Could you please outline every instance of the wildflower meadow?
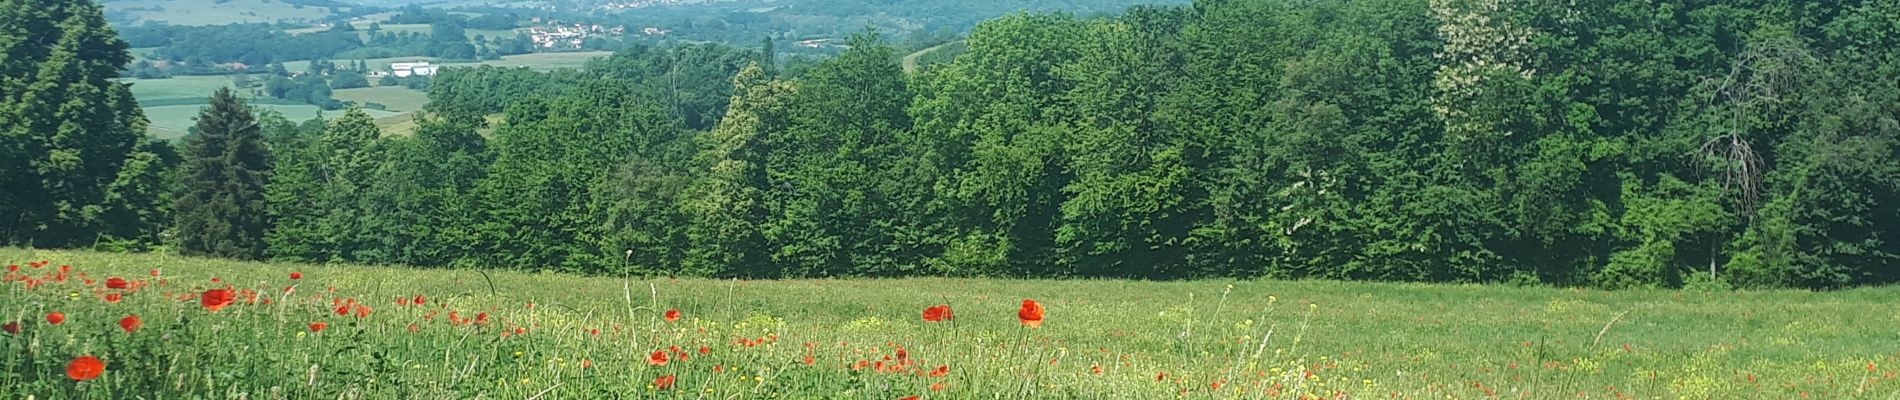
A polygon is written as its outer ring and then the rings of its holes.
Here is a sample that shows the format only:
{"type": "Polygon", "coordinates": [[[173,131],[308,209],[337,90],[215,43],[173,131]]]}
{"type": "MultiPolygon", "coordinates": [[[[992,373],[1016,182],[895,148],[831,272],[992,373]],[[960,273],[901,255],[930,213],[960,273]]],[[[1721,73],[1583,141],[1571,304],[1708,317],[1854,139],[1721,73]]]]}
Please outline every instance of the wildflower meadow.
{"type": "Polygon", "coordinates": [[[1265,281],[1137,282],[920,278],[881,280],[709,280],[261,263],[146,255],[3,249],[0,262],[8,265],[0,302],[5,328],[0,342],[0,398],[314,398],[689,398],[962,399],[983,398],[1284,399],[1673,398],[1892,398],[1899,391],[1900,313],[1892,309],[1900,290],[1864,289],[1824,293],[1782,292],[1613,291],[1412,284],[1265,281]]]}

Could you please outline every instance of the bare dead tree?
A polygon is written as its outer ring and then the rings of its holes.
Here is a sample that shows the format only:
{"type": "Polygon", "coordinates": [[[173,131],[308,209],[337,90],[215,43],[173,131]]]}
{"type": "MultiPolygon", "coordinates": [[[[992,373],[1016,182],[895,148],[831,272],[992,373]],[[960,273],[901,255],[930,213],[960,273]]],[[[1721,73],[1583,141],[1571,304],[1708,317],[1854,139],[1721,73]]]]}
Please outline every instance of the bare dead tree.
{"type": "MultiPolygon", "coordinates": [[[[1712,126],[1715,135],[1703,142],[1698,151],[1702,156],[1712,158],[1711,162],[1701,163],[1704,173],[1714,175],[1723,191],[1733,196],[1740,215],[1751,224],[1761,202],[1762,186],[1766,168],[1763,156],[1749,139],[1749,114],[1781,103],[1804,82],[1807,74],[1818,70],[1818,60],[1795,38],[1777,38],[1754,43],[1734,61],[1727,75],[1704,82],[1702,90],[1709,94],[1704,101],[1704,109],[1719,110],[1729,115],[1712,126]]],[[[1711,241],[1710,275],[1715,276],[1717,264],[1715,254],[1720,251],[1711,241]]]]}

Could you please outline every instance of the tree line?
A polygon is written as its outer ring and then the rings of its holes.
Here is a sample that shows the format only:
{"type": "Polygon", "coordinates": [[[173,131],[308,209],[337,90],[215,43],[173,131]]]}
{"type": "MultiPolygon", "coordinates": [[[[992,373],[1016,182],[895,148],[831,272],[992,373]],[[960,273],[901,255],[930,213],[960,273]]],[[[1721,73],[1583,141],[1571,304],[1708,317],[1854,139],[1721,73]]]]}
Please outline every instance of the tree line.
{"type": "Polygon", "coordinates": [[[1891,283],[1900,278],[1900,146],[1900,34],[1900,5],[1892,2],[1612,1],[1590,4],[1521,0],[1384,0],[1362,1],[1201,0],[1185,7],[1137,6],[1111,18],[1021,13],[983,22],[968,35],[956,59],[906,75],[894,50],[873,34],[857,35],[840,56],[793,70],[763,53],[715,45],[628,49],[578,71],[545,73],[499,68],[449,69],[430,86],[431,106],[414,136],[384,137],[360,110],[326,124],[260,119],[256,125],[272,156],[268,182],[234,191],[240,212],[186,213],[183,199],[163,218],[130,229],[57,206],[0,208],[0,218],[37,222],[7,231],[8,242],[80,246],[111,228],[194,253],[246,258],[728,277],[908,276],[912,275],[1143,278],[1255,277],[1540,284],[1613,288],[1709,285],[1822,288],[1891,283]],[[220,233],[200,241],[199,226],[247,225],[242,235],[220,233]]]}
{"type": "Polygon", "coordinates": [[[286,30],[287,24],[237,24],[202,26],[184,26],[149,24],[125,28],[121,34],[133,47],[153,47],[151,58],[188,65],[207,66],[219,64],[237,63],[255,66],[299,60],[384,58],[403,56],[424,56],[456,60],[494,59],[506,55],[526,54],[534,51],[532,40],[525,32],[489,38],[483,35],[467,36],[468,24],[478,24],[485,29],[513,29],[513,15],[484,16],[472,19],[454,15],[438,18],[425,18],[399,14],[405,20],[426,20],[430,25],[430,32],[385,31],[379,23],[372,23],[360,31],[347,21],[334,22],[329,29],[314,32],[294,33],[286,30]],[[506,24],[495,22],[497,18],[508,20],[506,24]]]}

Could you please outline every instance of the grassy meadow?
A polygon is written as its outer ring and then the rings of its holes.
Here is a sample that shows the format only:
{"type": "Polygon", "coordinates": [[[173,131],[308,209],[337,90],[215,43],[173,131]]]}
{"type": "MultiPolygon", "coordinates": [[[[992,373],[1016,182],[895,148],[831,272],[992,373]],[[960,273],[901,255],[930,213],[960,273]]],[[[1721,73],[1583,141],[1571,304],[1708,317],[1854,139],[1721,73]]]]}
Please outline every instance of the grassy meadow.
{"type": "Polygon", "coordinates": [[[419,111],[428,101],[426,92],[407,88],[402,86],[375,86],[362,88],[338,89],[333,90],[332,97],[339,100],[352,101],[362,104],[373,102],[385,105],[387,111],[401,113],[419,111]]]}
{"type": "Polygon", "coordinates": [[[1822,293],[1794,291],[1754,292],[1628,291],[1346,282],[1226,281],[1167,282],[962,279],[944,278],[762,281],[579,276],[545,273],[240,262],[182,257],[0,248],[0,264],[20,265],[0,290],[0,320],[18,322],[0,336],[0,398],[188,398],[193,396],[296,398],[994,398],[1420,398],[1888,399],[1899,393],[1900,347],[1899,288],[1874,288],[1822,293]],[[69,361],[93,355],[106,365],[98,378],[79,381],[67,377],[69,361]],[[1017,313],[1024,298],[1047,308],[1040,328],[1024,328],[1017,313]],[[231,288],[236,299],[219,311],[207,309],[204,292],[231,288]],[[921,312],[932,305],[950,305],[953,319],[927,323],[921,312]],[[110,277],[127,279],[127,289],[107,288],[110,277]],[[140,319],[134,331],[119,325],[129,315],[140,319]]]}

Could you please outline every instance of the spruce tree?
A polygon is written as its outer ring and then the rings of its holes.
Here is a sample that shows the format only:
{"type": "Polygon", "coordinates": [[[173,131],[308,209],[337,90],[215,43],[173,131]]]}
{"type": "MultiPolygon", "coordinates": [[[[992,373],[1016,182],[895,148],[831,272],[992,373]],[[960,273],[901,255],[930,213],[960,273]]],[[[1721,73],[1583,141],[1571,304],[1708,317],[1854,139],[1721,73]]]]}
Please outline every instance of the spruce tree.
{"type": "Polygon", "coordinates": [[[197,124],[197,135],[188,138],[181,180],[185,189],[175,199],[175,229],[180,250],[187,254],[253,259],[263,254],[265,233],[269,227],[265,206],[264,189],[271,175],[272,157],[256,120],[249,109],[227,88],[221,88],[211,96],[209,105],[201,111],[197,124]]]}

